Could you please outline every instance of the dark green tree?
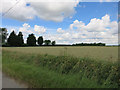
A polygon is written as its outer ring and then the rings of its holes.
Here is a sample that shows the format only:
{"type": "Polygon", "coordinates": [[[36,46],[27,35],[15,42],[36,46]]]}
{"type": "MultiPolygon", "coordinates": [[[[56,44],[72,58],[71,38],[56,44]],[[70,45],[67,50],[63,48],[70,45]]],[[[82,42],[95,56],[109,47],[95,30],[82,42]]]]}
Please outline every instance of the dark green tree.
{"type": "Polygon", "coordinates": [[[7,41],[10,46],[18,46],[18,38],[14,31],[12,32],[11,32],[9,37],[7,41]]]}
{"type": "Polygon", "coordinates": [[[22,46],[24,43],[23,35],[22,32],[19,32],[18,37],[18,42],[19,46],[22,46]]]}
{"type": "Polygon", "coordinates": [[[34,34],[29,34],[28,38],[27,39],[27,44],[30,46],[35,46],[36,44],[36,36],[35,38],[34,34]]]}
{"type": "Polygon", "coordinates": [[[54,45],[57,43],[54,41],[53,40],[51,44],[54,45]]]}
{"type": "Polygon", "coordinates": [[[45,45],[50,45],[51,44],[51,40],[46,40],[44,41],[45,45]]]}
{"type": "Polygon", "coordinates": [[[7,35],[7,29],[5,28],[0,28],[0,43],[5,44],[5,41],[7,38],[8,33],[7,35]]]}
{"type": "Polygon", "coordinates": [[[41,45],[43,44],[43,37],[41,35],[38,39],[38,44],[41,45]]]}

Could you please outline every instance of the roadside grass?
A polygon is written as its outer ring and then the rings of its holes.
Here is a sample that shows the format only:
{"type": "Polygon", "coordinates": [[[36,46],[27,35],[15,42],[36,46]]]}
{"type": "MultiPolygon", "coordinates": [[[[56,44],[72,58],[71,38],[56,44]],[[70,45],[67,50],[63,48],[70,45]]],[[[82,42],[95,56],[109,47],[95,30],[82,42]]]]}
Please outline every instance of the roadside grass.
{"type": "Polygon", "coordinates": [[[78,58],[69,56],[54,56],[46,54],[45,55],[37,54],[30,54],[17,52],[11,51],[3,50],[2,61],[3,68],[3,72],[7,73],[7,74],[28,84],[29,87],[38,88],[117,88],[118,86],[119,81],[118,80],[118,66],[117,62],[111,62],[103,61],[105,62],[94,60],[91,58],[86,57],[82,58],[78,58]]]}

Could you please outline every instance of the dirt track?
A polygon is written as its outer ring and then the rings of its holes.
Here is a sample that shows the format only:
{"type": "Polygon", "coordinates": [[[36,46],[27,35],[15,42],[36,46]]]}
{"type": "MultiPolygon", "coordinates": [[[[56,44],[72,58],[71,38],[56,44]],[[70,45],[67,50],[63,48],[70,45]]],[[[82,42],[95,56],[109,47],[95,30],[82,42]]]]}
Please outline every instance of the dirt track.
{"type": "MultiPolygon", "coordinates": [[[[1,71],[0,74],[0,85],[2,85],[2,88],[27,88],[27,86],[23,84],[22,84],[15,80],[11,78],[4,74],[3,75],[1,71]]],[[[1,87],[0,86],[0,88],[1,88],[1,87]]]]}

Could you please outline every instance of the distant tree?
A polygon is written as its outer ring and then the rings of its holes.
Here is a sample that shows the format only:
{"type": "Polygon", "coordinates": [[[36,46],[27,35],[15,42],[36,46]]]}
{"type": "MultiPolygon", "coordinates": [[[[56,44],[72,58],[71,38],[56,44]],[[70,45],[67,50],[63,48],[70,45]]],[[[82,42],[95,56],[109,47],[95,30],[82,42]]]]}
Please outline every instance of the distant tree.
{"type": "Polygon", "coordinates": [[[105,46],[107,44],[103,43],[81,43],[77,44],[72,44],[75,46],[105,46]]]}
{"type": "Polygon", "coordinates": [[[51,40],[46,40],[44,41],[45,45],[50,45],[51,44],[51,40]]]}
{"type": "Polygon", "coordinates": [[[18,38],[14,31],[12,32],[11,32],[9,37],[7,41],[10,46],[18,46],[18,40],[17,42],[18,38]]]}
{"type": "Polygon", "coordinates": [[[53,40],[51,44],[54,45],[57,43],[54,41],[53,40]]]}
{"type": "Polygon", "coordinates": [[[41,45],[43,44],[43,37],[41,35],[38,39],[38,44],[41,45]]]}
{"type": "Polygon", "coordinates": [[[23,35],[22,32],[19,32],[18,36],[18,40],[19,46],[22,46],[24,43],[23,35]]]}
{"type": "Polygon", "coordinates": [[[7,38],[8,33],[7,35],[7,29],[5,28],[0,28],[0,43],[5,44],[5,41],[7,38]]]}
{"type": "Polygon", "coordinates": [[[27,44],[30,46],[35,46],[36,44],[36,36],[35,38],[34,34],[29,34],[28,38],[27,39],[27,44]]]}

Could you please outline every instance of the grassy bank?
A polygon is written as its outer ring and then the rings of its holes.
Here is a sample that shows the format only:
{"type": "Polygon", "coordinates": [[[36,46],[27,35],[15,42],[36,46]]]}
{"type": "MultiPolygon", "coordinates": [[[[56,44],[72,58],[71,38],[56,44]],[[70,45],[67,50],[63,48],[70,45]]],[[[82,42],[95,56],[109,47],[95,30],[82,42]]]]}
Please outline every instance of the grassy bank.
{"type": "Polygon", "coordinates": [[[118,67],[117,62],[113,62],[115,63],[104,61],[105,62],[95,60],[88,58],[78,58],[67,56],[53,56],[45,54],[46,55],[22,53],[13,51],[11,51],[3,50],[3,71],[12,77],[13,77],[22,81],[23,81],[29,85],[29,86],[39,88],[43,87],[46,88],[56,88],[54,87],[61,88],[87,88],[117,88],[118,86],[118,67]]]}

